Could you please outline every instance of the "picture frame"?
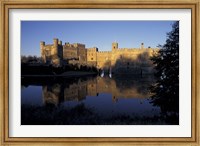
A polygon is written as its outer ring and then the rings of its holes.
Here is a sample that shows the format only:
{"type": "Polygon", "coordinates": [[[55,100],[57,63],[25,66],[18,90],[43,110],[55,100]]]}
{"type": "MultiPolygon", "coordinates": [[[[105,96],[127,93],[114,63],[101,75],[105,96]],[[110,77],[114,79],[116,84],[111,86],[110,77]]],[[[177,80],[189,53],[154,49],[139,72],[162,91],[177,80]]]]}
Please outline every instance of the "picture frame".
{"type": "Polygon", "coordinates": [[[12,1],[2,0],[1,3],[1,42],[1,58],[0,65],[2,66],[1,75],[1,103],[1,126],[2,130],[1,135],[1,145],[17,145],[15,144],[23,145],[21,144],[32,145],[57,144],[70,145],[74,144],[81,145],[95,145],[93,144],[102,145],[112,145],[116,144],[121,145],[129,144],[140,145],[145,145],[149,144],[154,145],[199,145],[199,114],[200,110],[198,104],[199,106],[199,90],[198,92],[199,84],[199,48],[200,50],[199,43],[200,42],[199,35],[199,15],[200,11],[199,6],[199,1],[194,0],[190,1],[185,0],[177,1],[140,1],[123,1],[123,2],[111,0],[106,1],[102,0],[94,2],[90,1],[48,1],[45,0],[41,1],[17,1],[19,0],[12,1]],[[192,107],[191,121],[192,137],[45,137],[9,137],[9,93],[13,91],[9,91],[9,10],[12,9],[74,9],[81,9],[146,9],[190,9],[192,16],[191,29],[192,39],[192,65],[191,72],[192,70],[192,75],[191,79],[192,83],[191,107],[192,107]]]}

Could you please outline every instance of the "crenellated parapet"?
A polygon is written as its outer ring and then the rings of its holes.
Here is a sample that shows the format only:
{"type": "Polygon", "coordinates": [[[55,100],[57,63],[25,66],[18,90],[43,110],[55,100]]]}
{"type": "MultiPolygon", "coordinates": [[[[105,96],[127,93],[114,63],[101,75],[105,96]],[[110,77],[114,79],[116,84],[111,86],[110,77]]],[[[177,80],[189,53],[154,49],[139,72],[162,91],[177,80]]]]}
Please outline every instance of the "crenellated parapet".
{"type": "Polygon", "coordinates": [[[96,53],[104,54],[102,53],[107,53],[105,54],[110,53],[111,54],[113,52],[109,51],[99,51],[96,53]]]}
{"type": "Polygon", "coordinates": [[[70,44],[69,42],[64,42],[66,43],[62,44],[62,41],[56,38],[53,39],[53,44],[47,44],[43,41],[40,42],[40,46],[41,56],[45,64],[46,63],[50,63],[56,66],[60,66],[63,62],[70,63],[68,64],[73,63],[80,65],[96,66],[99,69],[108,69],[113,68],[113,72],[115,69],[118,70],[120,69],[126,72],[128,72],[125,70],[134,70],[134,68],[141,68],[141,66],[152,67],[152,64],[149,58],[155,54],[159,51],[159,48],[150,48],[152,47],[145,48],[144,43],[141,43],[141,46],[138,48],[119,48],[117,42],[113,42],[111,48],[112,46],[111,51],[99,51],[98,47],[87,48],[86,49],[85,44],[77,43],[70,44]]]}
{"type": "Polygon", "coordinates": [[[78,43],[74,43],[73,45],[74,47],[85,48],[85,44],[78,43]]]}

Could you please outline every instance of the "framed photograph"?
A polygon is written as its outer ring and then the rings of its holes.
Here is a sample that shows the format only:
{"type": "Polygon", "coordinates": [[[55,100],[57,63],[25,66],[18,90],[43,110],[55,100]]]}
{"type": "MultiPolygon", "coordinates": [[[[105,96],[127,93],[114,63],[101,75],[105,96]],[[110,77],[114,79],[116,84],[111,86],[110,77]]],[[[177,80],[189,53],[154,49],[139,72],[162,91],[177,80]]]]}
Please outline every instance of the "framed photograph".
{"type": "Polygon", "coordinates": [[[112,145],[117,144],[122,145],[126,144],[145,145],[149,144],[154,145],[180,145],[184,144],[193,145],[199,145],[199,108],[198,77],[199,35],[199,1],[193,1],[189,2],[184,0],[174,2],[132,1],[99,1],[95,2],[87,1],[32,1],[24,2],[16,0],[12,1],[2,0],[1,5],[2,19],[1,36],[1,65],[3,69],[1,74],[2,92],[1,101],[2,145],[23,144],[29,145],[60,144],[69,145],[74,144],[87,145],[112,145]]]}

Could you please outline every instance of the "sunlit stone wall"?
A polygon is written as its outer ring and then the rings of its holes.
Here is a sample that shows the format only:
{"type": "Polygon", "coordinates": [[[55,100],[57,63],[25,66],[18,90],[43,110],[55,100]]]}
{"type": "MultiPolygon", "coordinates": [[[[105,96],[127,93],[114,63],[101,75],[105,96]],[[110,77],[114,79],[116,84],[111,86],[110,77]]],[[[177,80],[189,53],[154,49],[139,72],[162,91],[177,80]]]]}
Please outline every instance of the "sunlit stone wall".
{"type": "Polygon", "coordinates": [[[52,40],[54,43],[49,45],[45,45],[45,42],[40,42],[40,44],[41,56],[45,64],[46,63],[53,63],[53,65],[57,65],[58,66],[62,65],[63,62],[66,62],[70,64],[93,66],[99,69],[101,69],[107,71],[111,71],[117,73],[125,73],[146,74],[150,74],[154,72],[153,67],[152,60],[151,62],[150,57],[157,53],[159,49],[157,48],[145,48],[144,44],[142,43],[140,48],[118,48],[118,43],[116,42],[112,43],[112,47],[111,51],[98,51],[98,47],[89,48],[85,48],[85,44],[76,43],[72,44],[68,43],[63,44],[62,46],[62,42],[57,39],[52,40]]]}

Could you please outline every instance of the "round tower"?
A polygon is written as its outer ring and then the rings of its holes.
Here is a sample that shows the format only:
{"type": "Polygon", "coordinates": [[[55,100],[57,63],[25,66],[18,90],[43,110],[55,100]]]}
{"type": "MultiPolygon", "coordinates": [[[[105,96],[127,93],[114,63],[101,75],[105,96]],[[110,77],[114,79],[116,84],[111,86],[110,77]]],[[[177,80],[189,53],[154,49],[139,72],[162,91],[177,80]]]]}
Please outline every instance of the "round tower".
{"type": "Polygon", "coordinates": [[[53,40],[53,45],[52,54],[54,55],[58,55],[58,40],[59,39],[55,38],[53,40]]]}
{"type": "Polygon", "coordinates": [[[40,43],[40,48],[42,48],[45,44],[44,40],[43,42],[42,40],[40,43]]]}
{"type": "Polygon", "coordinates": [[[144,43],[141,43],[141,49],[144,49],[144,43]]]}
{"type": "Polygon", "coordinates": [[[61,45],[62,45],[62,41],[59,41],[58,44],[61,45]]]}
{"type": "Polygon", "coordinates": [[[41,41],[40,44],[40,51],[42,60],[45,62],[45,57],[44,50],[45,42],[41,41]]]}
{"type": "Polygon", "coordinates": [[[112,51],[114,51],[118,49],[118,43],[117,42],[113,42],[112,45],[112,51]]]}
{"type": "Polygon", "coordinates": [[[53,44],[55,47],[58,46],[58,39],[56,38],[53,39],[53,44]]]}

